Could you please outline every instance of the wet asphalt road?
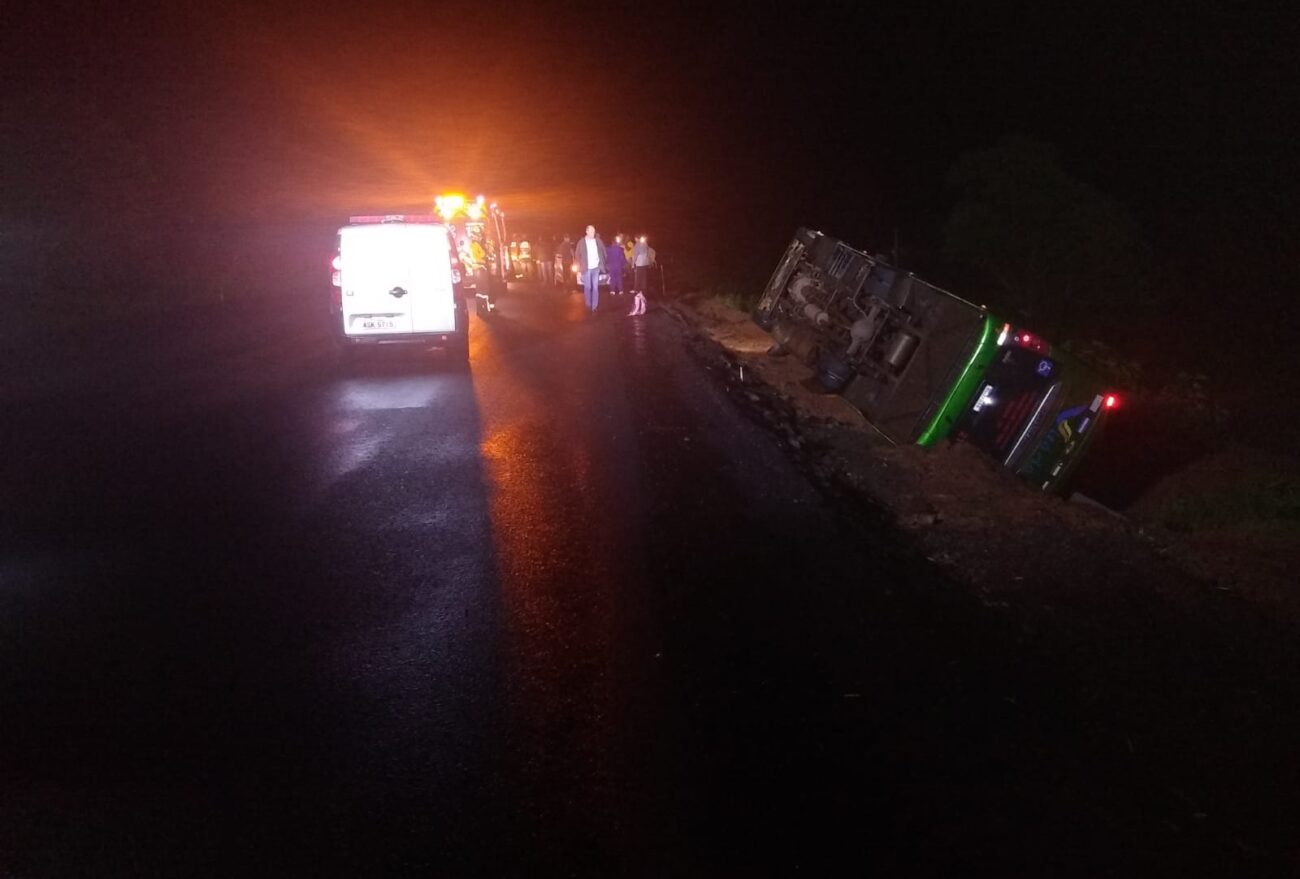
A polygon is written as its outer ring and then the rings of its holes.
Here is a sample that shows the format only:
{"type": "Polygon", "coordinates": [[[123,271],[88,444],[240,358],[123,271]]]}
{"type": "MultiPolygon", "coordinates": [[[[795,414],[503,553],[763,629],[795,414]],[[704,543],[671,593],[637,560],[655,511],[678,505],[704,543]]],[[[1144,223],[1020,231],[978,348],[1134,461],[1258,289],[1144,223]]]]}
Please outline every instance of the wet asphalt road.
{"type": "Polygon", "coordinates": [[[660,310],[633,322],[618,309],[586,321],[578,296],[520,287],[490,326],[476,322],[469,373],[427,357],[377,356],[338,372],[314,334],[263,329],[256,345],[178,366],[107,364],[74,387],[25,400],[6,429],[4,535],[0,580],[0,875],[709,875],[996,870],[1058,876],[1151,866],[1169,853],[1149,835],[1142,790],[1113,791],[1119,771],[1091,751],[1086,716],[1067,700],[1058,671],[1021,644],[1003,620],[950,588],[882,522],[823,497],[790,462],[778,442],[740,413],[687,351],[675,319],[660,310]]]}

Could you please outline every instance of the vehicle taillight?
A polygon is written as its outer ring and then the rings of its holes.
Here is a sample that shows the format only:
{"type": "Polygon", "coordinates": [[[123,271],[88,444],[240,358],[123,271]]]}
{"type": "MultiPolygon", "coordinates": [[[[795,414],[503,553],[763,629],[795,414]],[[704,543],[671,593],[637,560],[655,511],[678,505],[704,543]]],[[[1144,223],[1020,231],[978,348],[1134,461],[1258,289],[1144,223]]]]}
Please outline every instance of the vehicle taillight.
{"type": "Polygon", "coordinates": [[[1014,328],[1009,324],[1004,324],[998,337],[997,344],[1002,346],[1008,343],[1047,356],[1050,352],[1050,345],[1044,340],[1026,331],[1014,328]]]}
{"type": "Polygon", "coordinates": [[[1047,353],[1047,344],[1044,340],[1039,338],[1028,332],[1020,331],[1014,337],[1014,342],[1019,346],[1028,350],[1043,354],[1047,353]]]}
{"type": "Polygon", "coordinates": [[[1108,410],[1114,409],[1118,407],[1120,401],[1118,396],[1114,394],[1106,394],[1104,401],[1104,408],[1108,410]]]}

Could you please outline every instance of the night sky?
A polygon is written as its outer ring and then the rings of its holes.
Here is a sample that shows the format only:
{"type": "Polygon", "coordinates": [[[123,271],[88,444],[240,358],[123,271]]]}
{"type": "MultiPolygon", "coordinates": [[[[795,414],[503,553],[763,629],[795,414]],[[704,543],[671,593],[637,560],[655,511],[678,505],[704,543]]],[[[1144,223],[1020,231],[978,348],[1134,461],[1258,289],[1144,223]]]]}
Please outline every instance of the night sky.
{"type": "Polygon", "coordinates": [[[1066,168],[1134,212],[1161,258],[1161,272],[1201,309],[1222,300],[1225,284],[1247,285],[1276,310],[1292,311],[1297,250],[1295,126],[1300,18],[1287,3],[1255,4],[1248,14],[1224,4],[977,4],[828,5],[757,2],[743,5],[330,3],[289,4],[32,4],[5,22],[1,218],[10,229],[33,218],[64,229],[92,225],[119,237],[161,223],[180,238],[265,219],[330,224],[350,213],[426,209],[435,191],[486,191],[508,206],[517,227],[646,229],[671,251],[711,257],[719,272],[769,267],[795,226],[808,223],[873,250],[890,246],[896,229],[906,261],[923,268],[935,262],[940,229],[954,198],[943,180],[955,157],[1016,133],[1055,145],[1066,168]]]}

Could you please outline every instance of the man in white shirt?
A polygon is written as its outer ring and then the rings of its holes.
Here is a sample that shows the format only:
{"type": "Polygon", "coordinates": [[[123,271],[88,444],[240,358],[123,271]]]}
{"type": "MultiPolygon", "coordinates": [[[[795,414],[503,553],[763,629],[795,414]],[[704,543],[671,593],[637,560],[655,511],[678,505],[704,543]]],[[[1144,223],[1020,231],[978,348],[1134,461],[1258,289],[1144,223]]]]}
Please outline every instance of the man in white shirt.
{"type": "Polygon", "coordinates": [[[575,260],[578,266],[578,273],[583,285],[585,303],[589,313],[594,314],[599,306],[599,278],[606,265],[606,252],[604,242],[597,234],[594,225],[587,225],[585,237],[579,241],[575,251],[575,260]]]}

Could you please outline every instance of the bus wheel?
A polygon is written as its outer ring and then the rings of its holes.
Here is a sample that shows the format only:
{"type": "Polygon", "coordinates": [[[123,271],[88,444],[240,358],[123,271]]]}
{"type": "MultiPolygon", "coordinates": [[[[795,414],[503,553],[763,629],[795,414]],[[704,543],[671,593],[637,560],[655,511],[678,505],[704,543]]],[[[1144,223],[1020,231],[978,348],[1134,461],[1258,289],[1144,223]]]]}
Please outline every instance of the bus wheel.
{"type": "Polygon", "coordinates": [[[818,362],[817,377],[819,383],[829,391],[837,393],[843,390],[855,372],[849,363],[841,358],[829,352],[823,352],[818,362]]]}

